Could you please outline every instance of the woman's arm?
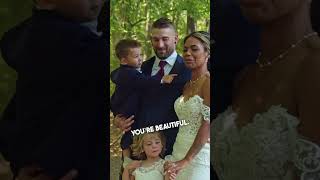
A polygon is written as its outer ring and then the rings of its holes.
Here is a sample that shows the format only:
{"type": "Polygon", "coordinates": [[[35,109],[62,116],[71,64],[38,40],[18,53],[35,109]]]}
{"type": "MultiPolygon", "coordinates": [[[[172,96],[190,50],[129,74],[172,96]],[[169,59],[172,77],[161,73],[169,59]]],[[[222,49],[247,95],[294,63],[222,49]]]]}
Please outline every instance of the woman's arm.
{"type": "MultiPolygon", "coordinates": [[[[319,147],[320,143],[320,120],[319,116],[320,98],[320,63],[319,58],[320,60],[320,54],[313,56],[315,57],[307,58],[302,65],[300,70],[296,77],[295,95],[297,107],[297,115],[300,121],[298,128],[298,133],[304,137],[306,138],[304,139],[313,143],[319,147]]],[[[296,175],[295,180],[299,180],[301,178],[296,175]]],[[[304,171],[303,168],[299,170],[304,171]]]]}
{"type": "Polygon", "coordinates": [[[129,171],[126,167],[123,171],[122,178],[122,180],[131,180],[129,171]]]}
{"type": "MultiPolygon", "coordinates": [[[[210,117],[209,119],[203,120],[201,125],[198,131],[195,139],[191,147],[187,153],[184,159],[181,160],[175,163],[176,166],[171,170],[176,171],[178,171],[182,169],[191,162],[194,158],[199,152],[206,143],[207,143],[210,136],[210,117]]],[[[204,101],[203,102],[206,106],[210,107],[210,77],[205,80],[205,81],[202,87],[201,92],[203,96],[204,101]]]]}
{"type": "Polygon", "coordinates": [[[301,121],[298,128],[299,133],[308,139],[307,140],[311,141],[316,144],[320,145],[320,120],[319,116],[320,98],[320,78],[319,80],[320,74],[320,53],[315,53],[319,55],[314,55],[303,63],[301,70],[298,74],[297,77],[296,90],[297,88],[296,95],[298,112],[297,112],[299,120],[301,121]]]}

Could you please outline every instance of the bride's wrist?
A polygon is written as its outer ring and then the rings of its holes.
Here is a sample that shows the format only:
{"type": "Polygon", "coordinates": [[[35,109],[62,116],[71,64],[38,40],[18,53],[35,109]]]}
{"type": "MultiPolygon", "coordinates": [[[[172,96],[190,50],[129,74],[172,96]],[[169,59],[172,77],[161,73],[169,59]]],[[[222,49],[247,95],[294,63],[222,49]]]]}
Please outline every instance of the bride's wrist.
{"type": "Polygon", "coordinates": [[[188,164],[192,161],[192,158],[190,157],[185,157],[183,160],[188,164]]]}

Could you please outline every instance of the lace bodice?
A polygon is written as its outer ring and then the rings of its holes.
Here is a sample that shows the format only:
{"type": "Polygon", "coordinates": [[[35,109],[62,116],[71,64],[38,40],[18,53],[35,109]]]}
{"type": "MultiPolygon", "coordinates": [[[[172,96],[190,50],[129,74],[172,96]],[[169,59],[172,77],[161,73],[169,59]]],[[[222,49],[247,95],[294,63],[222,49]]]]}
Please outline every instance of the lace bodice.
{"type": "MultiPolygon", "coordinates": [[[[190,97],[186,102],[184,98],[185,97],[181,96],[175,101],[174,107],[179,120],[185,120],[188,125],[180,126],[173,149],[172,156],[167,156],[166,159],[171,161],[175,161],[183,159],[191,147],[194,141],[203,120],[204,121],[210,121],[210,108],[203,103],[203,99],[198,95],[190,97]]],[[[207,143],[198,153],[193,160],[193,163],[196,163],[204,165],[210,165],[210,145],[207,143]]]]}
{"type": "Polygon", "coordinates": [[[270,107],[268,111],[254,116],[253,121],[240,129],[236,125],[234,121],[236,117],[236,113],[230,108],[218,116],[214,121],[212,125],[212,152],[211,159],[218,174],[221,180],[237,180],[241,179],[252,180],[293,180],[296,173],[301,176],[300,180],[320,180],[320,147],[298,135],[296,130],[299,123],[298,119],[290,114],[283,108],[279,105],[270,107]]]}
{"type": "Polygon", "coordinates": [[[164,170],[163,168],[165,161],[166,160],[160,159],[159,160],[152,165],[153,166],[147,167],[140,167],[134,170],[132,174],[133,175],[135,176],[135,180],[163,180],[164,178],[164,170]]]}
{"type": "Polygon", "coordinates": [[[203,103],[203,99],[198,95],[196,95],[191,97],[187,100],[185,100],[184,96],[181,96],[176,100],[174,105],[175,111],[180,121],[181,120],[185,120],[188,125],[179,127],[179,133],[180,133],[187,136],[191,136],[195,137],[200,127],[203,120],[210,121],[210,107],[209,107],[204,104],[203,103]]]}

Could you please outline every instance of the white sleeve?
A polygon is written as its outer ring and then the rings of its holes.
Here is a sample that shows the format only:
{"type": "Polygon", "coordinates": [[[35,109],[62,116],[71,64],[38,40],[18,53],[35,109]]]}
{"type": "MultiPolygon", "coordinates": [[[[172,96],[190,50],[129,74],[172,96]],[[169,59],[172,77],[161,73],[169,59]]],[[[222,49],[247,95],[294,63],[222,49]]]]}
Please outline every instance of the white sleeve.
{"type": "Polygon", "coordinates": [[[206,121],[210,122],[210,107],[204,104],[202,104],[201,110],[202,116],[203,114],[203,119],[206,121]]]}
{"type": "Polygon", "coordinates": [[[301,171],[301,175],[300,180],[318,179],[319,178],[320,170],[320,147],[317,145],[309,141],[302,139],[298,139],[296,144],[295,153],[295,160],[294,158],[295,166],[301,171]]]}

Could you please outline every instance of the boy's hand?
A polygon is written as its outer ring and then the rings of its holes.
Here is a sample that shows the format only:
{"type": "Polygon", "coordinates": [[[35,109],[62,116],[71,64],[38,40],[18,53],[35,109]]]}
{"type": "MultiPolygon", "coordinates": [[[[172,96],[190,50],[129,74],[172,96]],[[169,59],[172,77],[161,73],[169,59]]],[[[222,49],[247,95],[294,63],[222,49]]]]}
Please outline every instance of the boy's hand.
{"type": "Polygon", "coordinates": [[[135,160],[131,162],[124,168],[126,169],[130,171],[131,171],[139,167],[141,167],[142,161],[139,161],[135,160]]]}
{"type": "Polygon", "coordinates": [[[162,78],[162,82],[165,83],[169,84],[173,81],[174,77],[178,75],[179,74],[171,74],[167,75],[164,75],[162,78]]]}

